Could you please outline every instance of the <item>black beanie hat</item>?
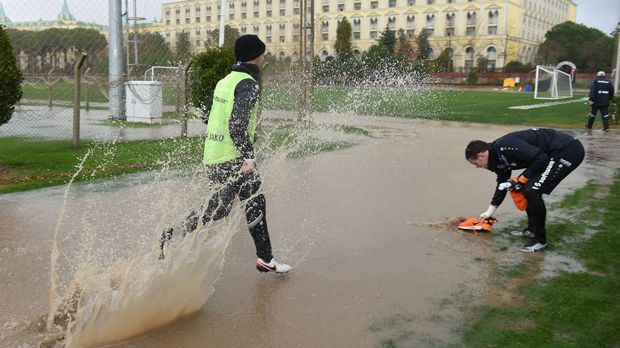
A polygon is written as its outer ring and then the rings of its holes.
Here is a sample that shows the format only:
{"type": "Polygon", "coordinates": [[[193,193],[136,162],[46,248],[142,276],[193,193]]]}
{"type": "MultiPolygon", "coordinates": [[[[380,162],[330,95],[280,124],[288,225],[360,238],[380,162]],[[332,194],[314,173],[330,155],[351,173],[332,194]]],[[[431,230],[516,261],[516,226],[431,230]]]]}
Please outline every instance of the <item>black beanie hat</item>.
{"type": "Polygon", "coordinates": [[[254,59],[258,57],[264,53],[266,49],[265,44],[255,35],[248,34],[239,37],[235,43],[235,55],[237,61],[246,62],[254,59]]]}

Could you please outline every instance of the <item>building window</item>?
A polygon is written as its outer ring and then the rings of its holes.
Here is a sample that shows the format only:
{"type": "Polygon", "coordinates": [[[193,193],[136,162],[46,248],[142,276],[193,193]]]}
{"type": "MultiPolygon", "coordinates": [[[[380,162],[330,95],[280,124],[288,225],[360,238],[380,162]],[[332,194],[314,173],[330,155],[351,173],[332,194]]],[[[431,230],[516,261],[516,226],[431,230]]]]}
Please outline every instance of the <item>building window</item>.
{"type": "Polygon", "coordinates": [[[446,27],[454,27],[455,25],[455,14],[453,13],[448,13],[446,16],[446,27]]]}
{"type": "Polygon", "coordinates": [[[491,24],[498,24],[498,22],[499,14],[497,10],[493,11],[490,11],[488,15],[488,23],[491,24]]]}
{"type": "Polygon", "coordinates": [[[427,0],[427,5],[431,5],[435,4],[435,0],[427,0]]]}
{"type": "Polygon", "coordinates": [[[327,33],[329,30],[329,22],[327,21],[322,21],[321,24],[321,32],[323,33],[327,33]]]}
{"type": "Polygon", "coordinates": [[[427,34],[428,34],[428,37],[433,37],[435,35],[435,31],[434,28],[427,28],[425,29],[427,34]]]}
{"type": "Polygon", "coordinates": [[[355,31],[357,32],[353,32],[353,39],[355,40],[359,40],[361,39],[361,35],[359,31],[355,31]]]}
{"type": "Polygon", "coordinates": [[[355,31],[360,31],[361,29],[361,19],[357,18],[354,18],[353,21],[352,30],[355,31]]]}
{"type": "Polygon", "coordinates": [[[476,12],[468,12],[466,16],[466,25],[471,26],[473,25],[474,27],[476,24],[476,12]]]}
{"type": "Polygon", "coordinates": [[[266,39],[267,43],[272,43],[272,37],[271,36],[267,36],[266,39]]]}
{"type": "Polygon", "coordinates": [[[329,39],[329,34],[327,33],[322,33],[321,36],[321,40],[324,41],[328,41],[329,39]]]}
{"type": "Polygon", "coordinates": [[[415,6],[415,0],[408,0],[408,6],[415,6]]]}
{"type": "Polygon", "coordinates": [[[408,29],[407,31],[406,29],[406,34],[408,38],[414,38],[416,36],[415,29],[408,29]]]}
{"type": "Polygon", "coordinates": [[[326,13],[329,12],[329,5],[323,5],[322,8],[322,12],[326,13]]]}
{"type": "Polygon", "coordinates": [[[354,5],[354,10],[361,10],[362,6],[361,7],[361,2],[355,2],[354,5]]]}
{"type": "Polygon", "coordinates": [[[488,29],[488,35],[497,35],[498,29],[497,31],[497,26],[489,26],[488,29]]]}
{"type": "Polygon", "coordinates": [[[408,15],[406,18],[406,28],[409,29],[414,29],[415,27],[415,16],[413,15],[408,15]]]}
{"type": "Polygon", "coordinates": [[[272,26],[271,24],[267,24],[266,27],[266,35],[271,35],[272,33],[272,26]]]}
{"type": "Polygon", "coordinates": [[[495,47],[491,46],[492,47],[487,48],[486,53],[486,57],[488,61],[488,66],[486,67],[490,70],[494,70],[495,66],[495,61],[497,58],[497,51],[495,47]]]}
{"type": "Polygon", "coordinates": [[[395,0],[389,0],[388,3],[388,7],[392,8],[396,7],[397,3],[397,1],[395,0]]]}
{"type": "Polygon", "coordinates": [[[370,6],[371,4],[371,9],[377,9],[378,7],[378,1],[371,1],[370,6]]]}
{"type": "Polygon", "coordinates": [[[433,14],[428,14],[426,17],[426,27],[429,28],[434,28],[435,24],[435,15],[433,14]]]}
{"type": "Polygon", "coordinates": [[[170,25],[170,21],[168,18],[166,21],[166,26],[169,26],[170,25]]]}
{"type": "Polygon", "coordinates": [[[371,39],[377,39],[377,31],[370,31],[369,35],[371,39]]]}
{"type": "Polygon", "coordinates": [[[454,36],[455,32],[455,28],[446,28],[446,36],[454,36]]]}
{"type": "Polygon", "coordinates": [[[466,30],[466,36],[474,36],[476,31],[476,28],[474,27],[467,27],[466,30]]]}
{"type": "Polygon", "coordinates": [[[345,5],[343,4],[338,4],[338,11],[340,12],[344,12],[345,8],[345,5]]]}
{"type": "Polygon", "coordinates": [[[391,16],[387,18],[387,27],[392,30],[395,30],[396,28],[396,18],[395,16],[391,16]]]}
{"type": "Polygon", "coordinates": [[[377,30],[378,19],[376,17],[372,17],[371,19],[370,17],[370,29],[373,30],[377,30]]]}
{"type": "Polygon", "coordinates": [[[201,21],[201,17],[196,17],[195,19],[195,23],[200,23],[201,21]]]}
{"type": "Polygon", "coordinates": [[[176,20],[176,24],[179,25],[180,25],[180,20],[178,17],[176,20]]]}
{"type": "Polygon", "coordinates": [[[245,26],[241,26],[240,30],[242,34],[246,34],[247,32],[247,27],[245,26]]]}

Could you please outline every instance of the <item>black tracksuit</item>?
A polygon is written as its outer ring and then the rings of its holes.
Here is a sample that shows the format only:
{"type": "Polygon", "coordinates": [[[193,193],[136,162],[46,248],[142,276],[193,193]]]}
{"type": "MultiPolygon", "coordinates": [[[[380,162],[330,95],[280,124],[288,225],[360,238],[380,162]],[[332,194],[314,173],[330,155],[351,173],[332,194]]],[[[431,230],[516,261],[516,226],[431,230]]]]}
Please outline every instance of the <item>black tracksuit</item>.
{"type": "MultiPolygon", "coordinates": [[[[251,112],[260,98],[260,71],[257,65],[237,62],[232,68],[233,71],[238,71],[250,74],[254,79],[245,79],[239,82],[235,88],[233,109],[229,123],[229,132],[236,148],[241,152],[241,156],[233,160],[219,164],[207,166],[207,172],[214,192],[207,205],[207,209],[203,212],[203,208],[194,211],[186,219],[183,232],[192,232],[196,229],[201,216],[204,224],[210,221],[216,221],[228,215],[231,211],[234,199],[238,197],[245,205],[246,218],[249,230],[255,244],[257,256],[267,262],[273,257],[266,219],[266,201],[263,194],[259,192],[261,185],[261,177],[256,169],[248,174],[243,175],[240,170],[245,159],[254,159],[254,149],[249,137],[248,127],[251,116],[251,112]]],[[[203,109],[203,122],[208,124],[210,105],[203,109]]],[[[170,239],[171,233],[165,238],[170,239]]]]}
{"type": "MultiPolygon", "coordinates": [[[[510,133],[496,140],[489,144],[489,160],[487,169],[497,174],[497,185],[510,180],[512,176],[512,170],[525,169],[522,174],[529,180],[523,189],[529,205],[526,210],[528,217],[528,228],[532,229],[537,242],[546,244],[546,231],[545,227],[546,215],[546,208],[541,194],[550,194],[560,182],[582,162],[585,153],[582,144],[575,138],[567,134],[551,129],[531,129],[510,133]]],[[[492,205],[499,206],[505,198],[507,191],[501,190],[497,187],[491,202],[492,205]]]]}
{"type": "Polygon", "coordinates": [[[589,99],[592,103],[588,121],[587,128],[591,129],[593,125],[597,111],[600,111],[603,124],[603,129],[605,130],[609,129],[609,116],[608,111],[610,102],[614,96],[614,88],[612,82],[603,76],[593,80],[589,95],[589,99]]]}

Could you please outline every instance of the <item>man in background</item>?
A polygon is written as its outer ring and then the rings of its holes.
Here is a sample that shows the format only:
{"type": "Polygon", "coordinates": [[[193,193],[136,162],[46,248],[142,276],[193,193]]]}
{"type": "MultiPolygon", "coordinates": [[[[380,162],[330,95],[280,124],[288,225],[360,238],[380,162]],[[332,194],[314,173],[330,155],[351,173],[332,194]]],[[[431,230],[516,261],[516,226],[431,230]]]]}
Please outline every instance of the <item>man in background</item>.
{"type": "Polygon", "coordinates": [[[609,105],[614,96],[614,88],[612,83],[605,75],[605,71],[599,71],[597,74],[597,78],[593,80],[590,90],[589,95],[588,103],[591,107],[591,111],[588,115],[588,124],[585,126],[589,129],[592,129],[597,111],[600,111],[603,124],[603,131],[609,131],[609,105]]]}

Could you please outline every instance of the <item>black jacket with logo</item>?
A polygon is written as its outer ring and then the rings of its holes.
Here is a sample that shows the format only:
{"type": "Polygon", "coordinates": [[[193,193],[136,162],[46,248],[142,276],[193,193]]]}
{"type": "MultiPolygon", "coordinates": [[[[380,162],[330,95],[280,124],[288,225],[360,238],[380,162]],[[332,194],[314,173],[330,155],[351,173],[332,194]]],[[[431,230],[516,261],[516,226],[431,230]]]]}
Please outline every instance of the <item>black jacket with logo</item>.
{"type": "MultiPolygon", "coordinates": [[[[510,133],[489,143],[489,157],[487,169],[497,174],[497,182],[498,184],[511,180],[512,170],[525,169],[522,175],[530,179],[544,171],[550,159],[570,143],[576,139],[572,136],[552,129],[537,128],[510,133]]],[[[499,206],[503,201],[507,192],[504,190],[499,190],[497,186],[491,202],[492,205],[499,206]]]]}
{"type": "Polygon", "coordinates": [[[589,95],[589,100],[593,102],[595,106],[604,107],[609,105],[610,101],[614,96],[614,88],[612,82],[604,76],[602,76],[593,80],[590,90],[589,95]]]}

